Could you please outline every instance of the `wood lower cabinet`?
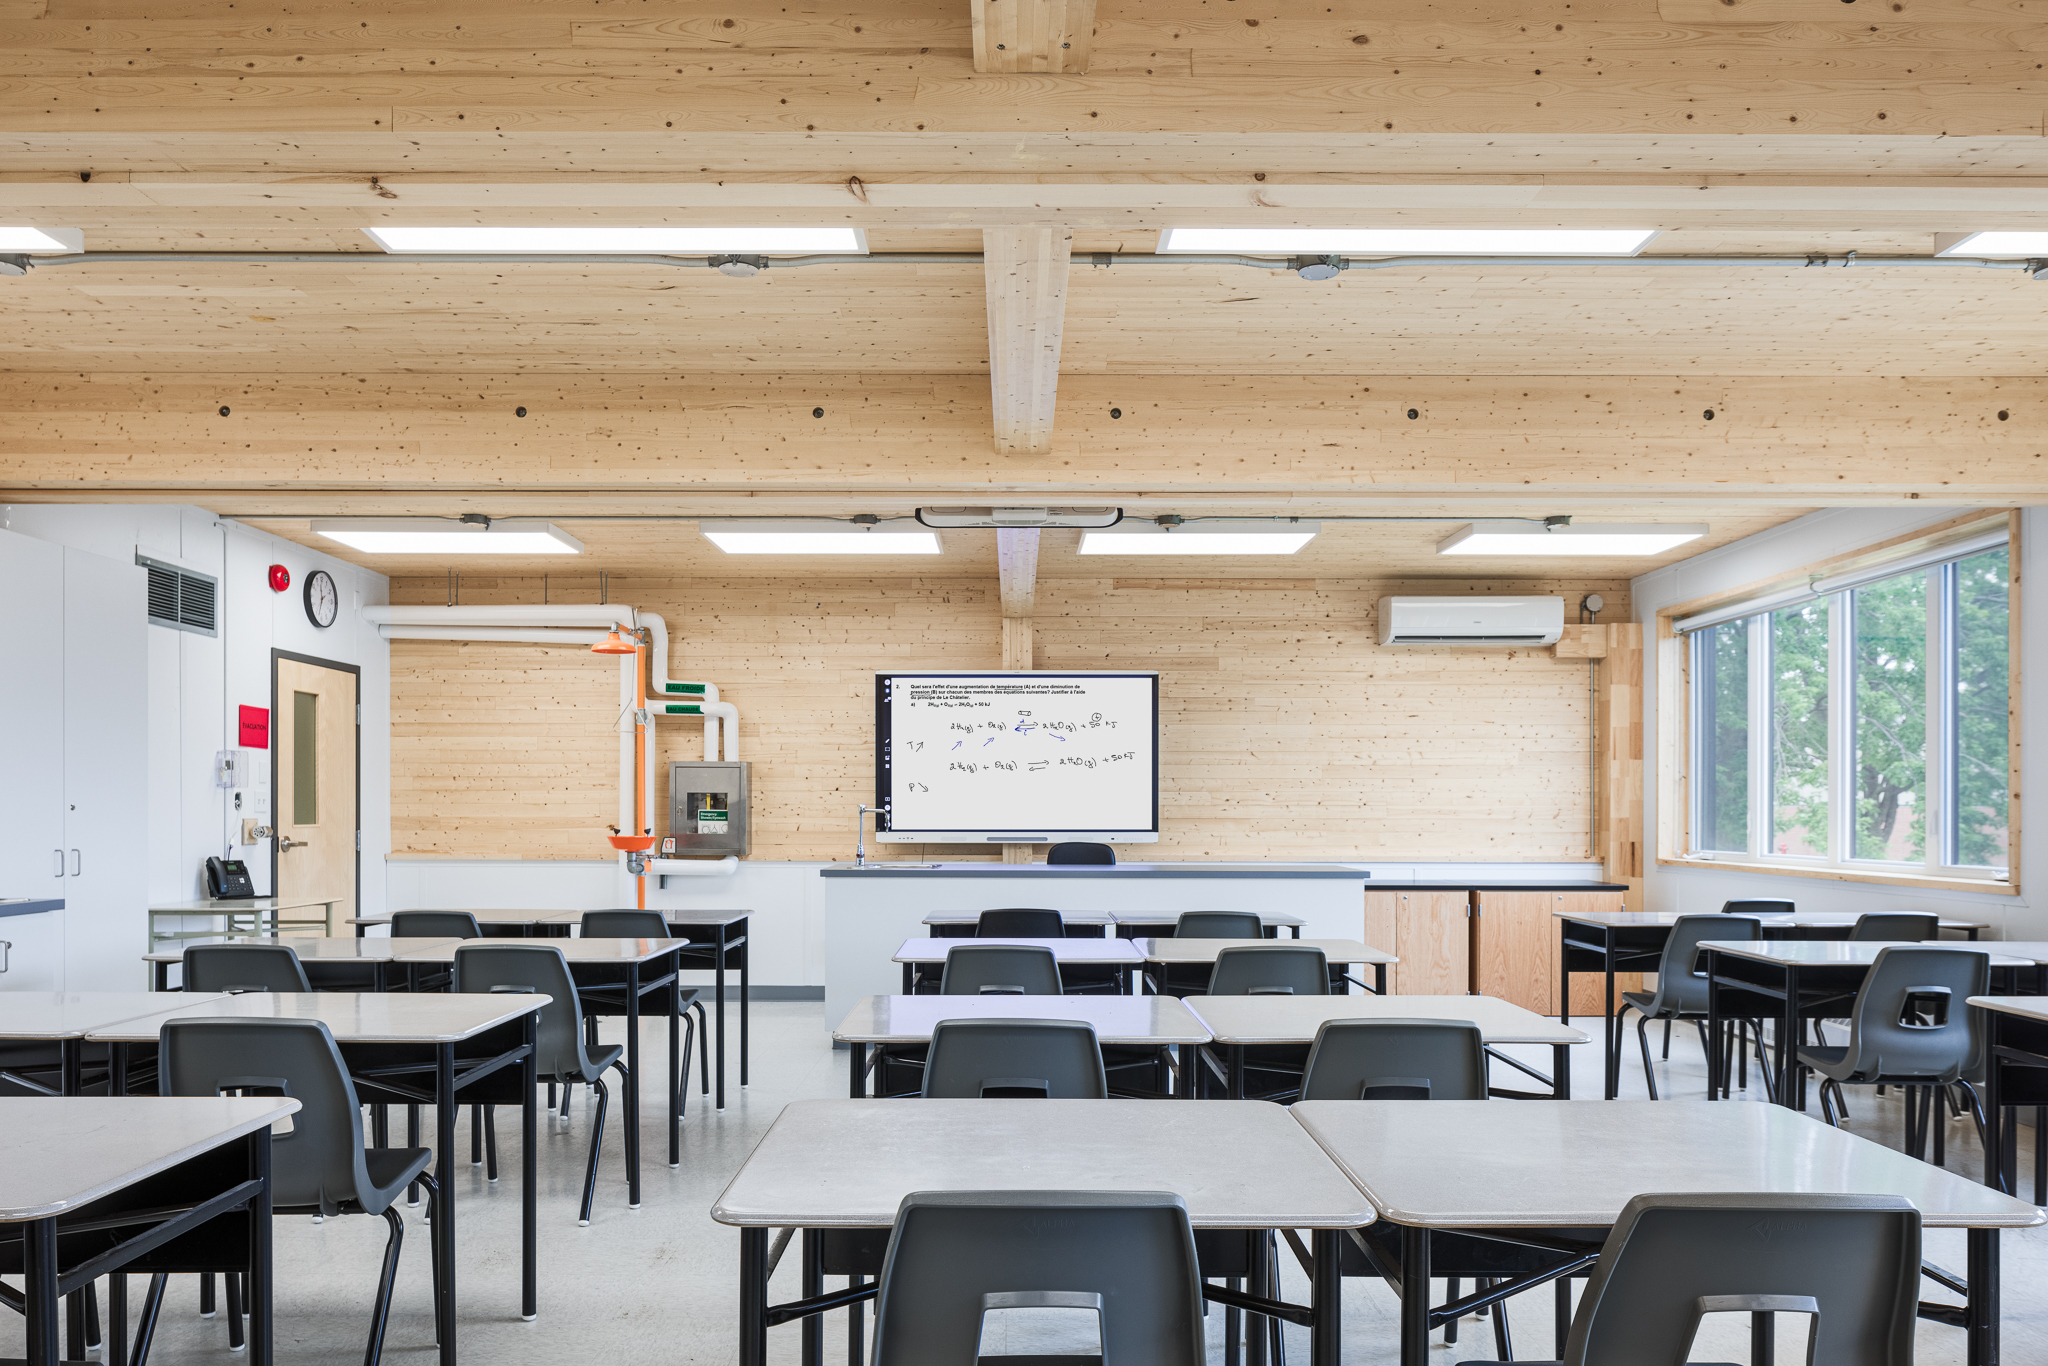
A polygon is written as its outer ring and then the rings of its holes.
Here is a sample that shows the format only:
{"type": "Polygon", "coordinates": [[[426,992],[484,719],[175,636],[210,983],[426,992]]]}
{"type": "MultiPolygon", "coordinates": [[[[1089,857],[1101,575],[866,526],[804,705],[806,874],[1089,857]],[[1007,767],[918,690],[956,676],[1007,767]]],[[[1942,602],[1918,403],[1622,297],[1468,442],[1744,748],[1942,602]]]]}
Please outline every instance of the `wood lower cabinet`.
{"type": "MultiPolygon", "coordinates": [[[[1499,997],[1541,1014],[1554,1016],[1559,1013],[1560,923],[1554,912],[1623,911],[1626,896],[1621,892],[1512,892],[1484,891],[1475,894],[1472,939],[1474,989],[1481,994],[1499,997]]],[[[1574,978],[1572,1012],[1576,1015],[1599,1013],[1604,987],[1602,981],[1582,974],[1574,978]]],[[[1626,983],[1617,980],[1617,989],[1638,989],[1640,978],[1632,975],[1626,983]]]]}
{"type": "Polygon", "coordinates": [[[1401,961],[1388,969],[1388,992],[1413,995],[1468,994],[1471,988],[1469,893],[1464,891],[1368,891],[1365,895],[1365,943],[1397,954],[1401,961]]]}

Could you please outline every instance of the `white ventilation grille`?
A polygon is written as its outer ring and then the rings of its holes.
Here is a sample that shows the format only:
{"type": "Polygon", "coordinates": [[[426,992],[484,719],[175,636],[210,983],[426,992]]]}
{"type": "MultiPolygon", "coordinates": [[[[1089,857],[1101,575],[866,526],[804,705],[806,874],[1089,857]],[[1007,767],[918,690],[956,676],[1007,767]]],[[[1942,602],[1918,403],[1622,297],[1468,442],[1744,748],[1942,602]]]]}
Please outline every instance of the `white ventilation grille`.
{"type": "Polygon", "coordinates": [[[217,579],[137,554],[136,563],[148,572],[148,618],[151,624],[217,638],[217,579]]]}

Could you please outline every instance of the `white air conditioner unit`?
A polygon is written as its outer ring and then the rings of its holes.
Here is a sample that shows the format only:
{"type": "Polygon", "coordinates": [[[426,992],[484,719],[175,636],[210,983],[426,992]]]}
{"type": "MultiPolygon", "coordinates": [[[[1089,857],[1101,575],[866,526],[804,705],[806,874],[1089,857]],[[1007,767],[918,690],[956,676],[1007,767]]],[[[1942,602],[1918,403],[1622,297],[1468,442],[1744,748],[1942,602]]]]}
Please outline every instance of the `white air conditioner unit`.
{"type": "Polygon", "coordinates": [[[1564,622],[1563,597],[1420,597],[1398,596],[1378,600],[1381,645],[1544,646],[1558,642],[1564,622]]]}

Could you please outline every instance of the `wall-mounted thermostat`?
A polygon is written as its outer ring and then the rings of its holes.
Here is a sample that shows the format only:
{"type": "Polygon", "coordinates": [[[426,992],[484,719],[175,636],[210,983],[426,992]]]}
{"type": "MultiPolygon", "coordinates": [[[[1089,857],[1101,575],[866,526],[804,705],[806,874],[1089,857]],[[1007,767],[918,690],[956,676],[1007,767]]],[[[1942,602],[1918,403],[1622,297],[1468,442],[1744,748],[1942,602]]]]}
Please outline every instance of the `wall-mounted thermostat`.
{"type": "Polygon", "coordinates": [[[749,765],[743,762],[688,761],[671,763],[669,836],[663,839],[663,851],[667,854],[672,839],[674,856],[745,856],[749,851],[748,807],[749,791],[749,765]]]}

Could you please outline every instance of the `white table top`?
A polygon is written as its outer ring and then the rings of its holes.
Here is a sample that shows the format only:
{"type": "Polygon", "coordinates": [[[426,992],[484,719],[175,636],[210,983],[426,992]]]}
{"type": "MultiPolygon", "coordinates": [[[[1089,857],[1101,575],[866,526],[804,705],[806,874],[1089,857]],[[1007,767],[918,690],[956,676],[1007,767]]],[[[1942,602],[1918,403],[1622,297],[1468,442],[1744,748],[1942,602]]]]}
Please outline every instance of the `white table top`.
{"type": "Polygon", "coordinates": [[[312,1019],[325,1021],[337,1042],[453,1043],[466,1039],[547,1005],[553,998],[543,994],[426,993],[249,993],[203,999],[153,1017],[109,1025],[86,1035],[95,1042],[156,1042],[166,1020],[190,1018],[312,1019]]]}
{"type": "Polygon", "coordinates": [[[1317,939],[1313,938],[1272,940],[1171,938],[1136,938],[1131,941],[1148,962],[1168,964],[1213,964],[1224,949],[1295,949],[1320,948],[1328,961],[1334,963],[1395,964],[1400,960],[1396,956],[1352,939],[1317,939]]]}
{"type": "Polygon", "coordinates": [[[289,948],[303,961],[390,961],[405,949],[440,943],[464,941],[442,940],[308,936],[251,936],[187,942],[175,949],[155,951],[144,955],[144,961],[152,963],[182,963],[184,948],[208,944],[241,944],[282,945],[289,948]]]}
{"type": "Polygon", "coordinates": [[[151,905],[147,910],[152,914],[216,914],[239,911],[264,911],[297,909],[315,906],[330,907],[347,898],[345,894],[334,897],[289,897],[267,896],[232,899],[206,899],[188,902],[151,905]]]}
{"type": "Polygon", "coordinates": [[[905,940],[892,960],[899,963],[932,964],[943,963],[950,948],[972,945],[981,946],[999,945],[1044,947],[1051,949],[1058,963],[1094,963],[1134,965],[1141,961],[1141,955],[1132,945],[1132,941],[1113,938],[942,938],[920,937],[905,940]]]}
{"type": "MultiPolygon", "coordinates": [[[[1114,918],[1117,924],[1170,925],[1177,923],[1178,913],[1133,911],[1116,913],[1114,918]]],[[[1287,913],[1268,911],[1247,911],[1237,913],[1256,913],[1265,927],[1296,927],[1305,925],[1306,921],[1301,917],[1287,913]]]]}
{"type": "Polygon", "coordinates": [[[692,946],[689,941],[678,939],[580,938],[545,940],[399,940],[404,947],[395,955],[393,962],[451,964],[458,950],[467,945],[498,947],[525,943],[560,950],[570,964],[629,964],[643,962],[692,946]]]}
{"type": "Polygon", "coordinates": [[[2028,1227],[2048,1222],[2048,1213],[1979,1183],[1776,1105],[1733,1101],[1511,1101],[1324,1101],[1297,1103],[1289,1111],[1371,1200],[1384,1219],[1411,1226],[1443,1228],[1611,1226],[1631,1197],[1650,1192],[1805,1192],[1897,1195],[1911,1200],[1929,1227],[2028,1227]]]}
{"type": "Polygon", "coordinates": [[[2048,997],[2036,996],[2019,997],[1973,996],[1968,999],[1968,1004],[1988,1010],[2041,1021],[2048,1022],[2048,997]]]}
{"type": "MultiPolygon", "coordinates": [[[[1061,911],[1063,923],[1071,925],[1108,926],[1117,922],[1118,917],[1108,912],[1089,912],[1061,911]]],[[[921,923],[929,925],[944,925],[977,924],[981,911],[950,911],[933,913],[924,917],[921,923]]]]}
{"type": "Polygon", "coordinates": [[[286,1097],[236,1098],[192,1097],[38,1097],[0,1099],[0,1133],[7,1134],[8,1160],[0,1165],[0,1224],[51,1217],[74,1210],[242,1136],[300,1109],[300,1102],[286,1097]]]}
{"type": "MultiPolygon", "coordinates": [[[[1581,912],[1553,911],[1554,918],[1589,924],[1625,927],[1636,926],[1669,926],[1683,915],[1717,914],[1709,911],[1685,912],[1581,912]]],[[[1790,915],[1762,915],[1754,917],[1769,925],[1848,927],[1856,923],[1856,916],[1821,912],[1795,912],[1790,915]]],[[[1959,920],[1942,917],[1938,921],[1940,929],[1961,931],[1988,928],[1988,922],[1959,920]]]]}
{"type": "Polygon", "coordinates": [[[1961,941],[1899,942],[1820,940],[1751,941],[1731,940],[1705,940],[1699,946],[1735,956],[1780,964],[1804,966],[1868,966],[1874,963],[1879,952],[1888,948],[1922,948],[1945,951],[1986,952],[1992,967],[2031,967],[2034,960],[2004,955],[1999,944],[1961,941]]]}
{"type": "Polygon", "coordinates": [[[2048,963],[2048,942],[2040,941],[1980,941],[1973,946],[1987,950],[2004,957],[2025,959],[2038,965],[2048,963]]]}
{"type": "MultiPolygon", "coordinates": [[[[565,922],[576,923],[584,912],[555,909],[478,909],[467,911],[481,924],[532,924],[565,922]]],[[[393,919],[390,913],[349,918],[345,923],[363,925],[389,925],[393,919]]],[[[455,908],[457,913],[466,908],[455,908]]]]}
{"type": "Polygon", "coordinates": [[[1208,1043],[1212,1034],[1186,1005],[1172,997],[1107,995],[1043,996],[884,995],[862,997],[832,1035],[837,1042],[900,1044],[929,1042],[938,1021],[957,1019],[1047,1019],[1084,1021],[1094,1027],[1099,1043],[1145,1045],[1208,1043]]]}
{"type": "Polygon", "coordinates": [[[1299,996],[1201,996],[1187,998],[1187,1004],[1214,1035],[1216,1042],[1228,1045],[1298,1044],[1312,1042],[1325,1021],[1351,1019],[1419,1019],[1468,1021],[1478,1026],[1484,1043],[1583,1044],[1589,1035],[1501,999],[1480,995],[1362,995],[1299,996]]]}
{"type": "Polygon", "coordinates": [[[745,1227],[889,1227],[904,1196],[914,1191],[1040,1190],[1172,1191],[1182,1196],[1195,1228],[1347,1228],[1371,1223],[1372,1207],[1279,1106],[1249,1101],[972,1099],[843,1099],[799,1101],[786,1106],[712,1208],[715,1221],[745,1227]]]}
{"type": "Polygon", "coordinates": [[[138,991],[78,993],[0,992],[0,1039],[49,1041],[83,1037],[97,1028],[165,1013],[202,1000],[225,999],[217,993],[191,995],[138,991]]]}

